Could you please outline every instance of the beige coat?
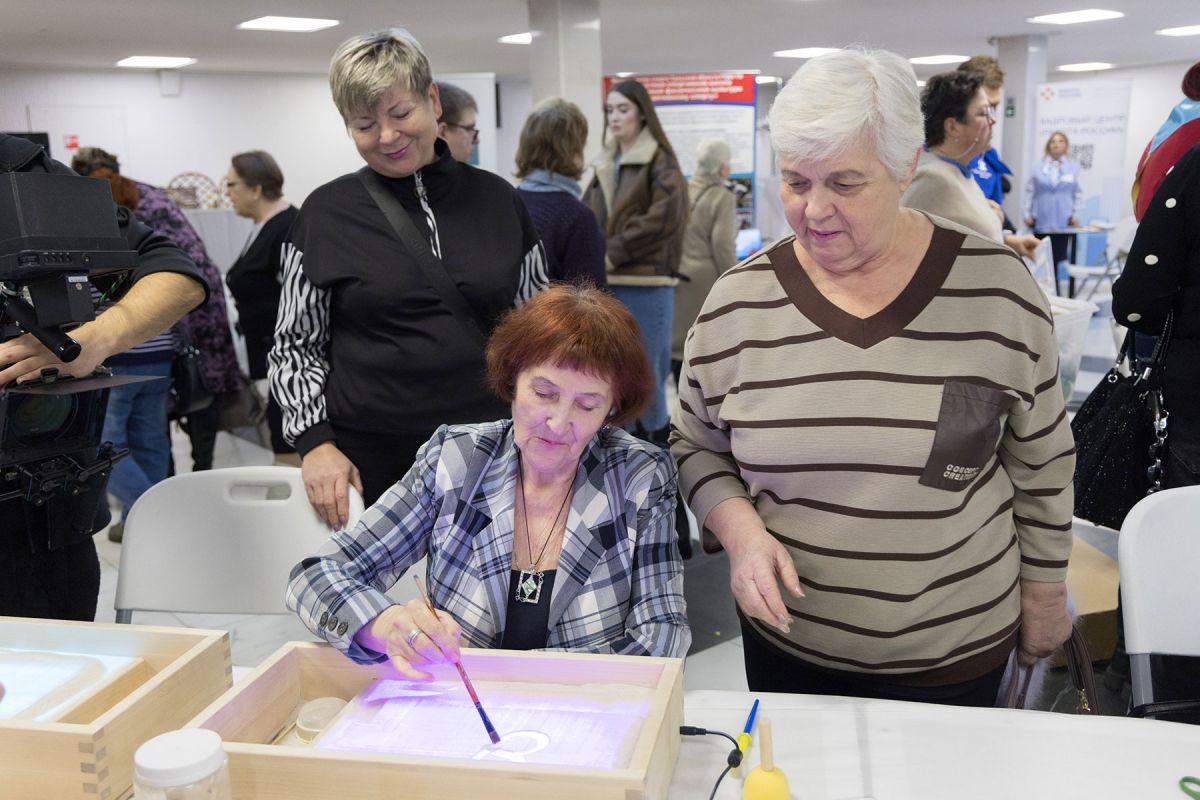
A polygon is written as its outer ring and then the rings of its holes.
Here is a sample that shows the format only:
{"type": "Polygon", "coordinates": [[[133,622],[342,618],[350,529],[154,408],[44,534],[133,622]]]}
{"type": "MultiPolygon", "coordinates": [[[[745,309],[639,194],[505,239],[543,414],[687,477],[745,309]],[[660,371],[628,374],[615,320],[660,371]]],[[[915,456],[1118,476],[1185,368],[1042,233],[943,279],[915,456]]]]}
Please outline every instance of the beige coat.
{"type": "Polygon", "coordinates": [[[735,195],[725,187],[721,178],[696,176],[687,186],[691,205],[690,217],[684,238],[680,270],[681,280],[675,287],[673,328],[672,333],[672,359],[682,361],[684,340],[718,276],[735,264],[737,222],[735,195]]]}
{"type": "Polygon", "coordinates": [[[936,215],[964,226],[996,242],[1003,243],[1002,217],[989,205],[988,200],[974,179],[963,175],[958,168],[928,151],[922,151],[913,181],[901,199],[901,205],[936,215]]]}
{"type": "Polygon", "coordinates": [[[687,217],[687,187],[675,158],[660,148],[648,129],[643,129],[630,149],[621,154],[618,168],[616,144],[611,141],[593,165],[595,171],[582,200],[592,209],[606,235],[609,284],[673,285],[679,265],[687,217]]]}

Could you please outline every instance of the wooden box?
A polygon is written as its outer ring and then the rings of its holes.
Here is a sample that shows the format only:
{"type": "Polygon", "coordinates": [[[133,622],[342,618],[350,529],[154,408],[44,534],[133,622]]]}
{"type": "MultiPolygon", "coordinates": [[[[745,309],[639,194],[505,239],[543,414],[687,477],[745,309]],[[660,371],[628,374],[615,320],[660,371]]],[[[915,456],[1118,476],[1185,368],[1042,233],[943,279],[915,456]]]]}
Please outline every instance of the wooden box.
{"type": "MultiPolygon", "coordinates": [[[[323,644],[292,642],[282,648],[194,719],[190,726],[212,729],[222,736],[228,757],[235,800],[295,800],[341,797],[369,800],[477,798],[527,800],[530,796],[594,800],[633,800],[665,798],[677,759],[683,711],[681,659],[465,649],[462,662],[476,686],[491,681],[578,686],[586,684],[626,685],[650,690],[648,708],[626,769],[589,769],[321,750],[277,743],[292,727],[301,703],[330,695],[349,700],[377,679],[397,677],[388,665],[356,665],[339,652],[323,644]]],[[[458,678],[453,666],[443,665],[432,670],[439,679],[458,678]]]]}
{"type": "Polygon", "coordinates": [[[118,800],[132,795],[134,751],[146,740],[166,731],[180,728],[231,685],[231,660],[228,632],[219,631],[0,617],[0,649],[35,651],[46,655],[67,653],[121,657],[132,662],[78,693],[77,698],[51,714],[53,721],[0,719],[0,796],[28,800],[83,798],[87,800],[118,800]]]}

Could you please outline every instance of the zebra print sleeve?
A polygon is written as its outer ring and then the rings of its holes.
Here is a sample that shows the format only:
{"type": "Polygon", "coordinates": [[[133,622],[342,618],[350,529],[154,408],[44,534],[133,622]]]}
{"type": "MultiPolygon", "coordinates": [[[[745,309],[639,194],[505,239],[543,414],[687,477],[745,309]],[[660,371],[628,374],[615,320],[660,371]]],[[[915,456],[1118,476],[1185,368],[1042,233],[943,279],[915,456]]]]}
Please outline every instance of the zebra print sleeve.
{"type": "Polygon", "coordinates": [[[328,426],[324,387],[329,368],[327,353],[330,330],[330,291],[316,287],[309,282],[302,268],[303,253],[291,242],[284,244],[281,254],[283,282],[275,330],[275,342],[268,356],[270,389],[282,411],[284,438],[303,453],[325,440],[333,438],[328,426]],[[300,437],[318,425],[328,433],[323,437],[307,437],[302,448],[298,442],[300,437]]]}
{"type": "Polygon", "coordinates": [[[521,264],[517,291],[514,301],[514,306],[519,307],[549,285],[549,277],[547,269],[545,253],[542,242],[538,240],[526,253],[521,264]]]}

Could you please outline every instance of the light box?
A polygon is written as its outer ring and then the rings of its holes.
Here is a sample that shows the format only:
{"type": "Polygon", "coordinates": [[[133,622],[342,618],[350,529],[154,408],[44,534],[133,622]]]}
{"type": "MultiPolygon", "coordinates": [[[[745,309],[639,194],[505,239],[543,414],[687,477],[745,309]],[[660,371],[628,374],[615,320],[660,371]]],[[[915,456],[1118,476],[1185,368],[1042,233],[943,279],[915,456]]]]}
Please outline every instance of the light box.
{"type": "Polygon", "coordinates": [[[231,663],[228,632],[218,631],[0,617],[0,671],[7,693],[0,705],[0,752],[3,798],[71,800],[119,800],[132,794],[133,753],[146,739],[182,726],[231,684],[231,663]],[[37,686],[30,684],[30,674],[38,674],[37,686]]]}
{"type": "Polygon", "coordinates": [[[480,798],[527,800],[534,785],[540,795],[578,800],[636,800],[666,797],[679,749],[679,726],[682,721],[682,660],[569,653],[463,649],[463,663],[503,741],[497,748],[488,748],[488,737],[451,664],[432,668],[437,680],[431,684],[406,683],[387,665],[359,666],[328,645],[292,642],[282,648],[189,723],[216,731],[225,742],[235,800],[302,800],[345,796],[361,800],[480,798]],[[311,746],[296,746],[290,732],[302,703],[330,695],[350,702],[311,746]]]}

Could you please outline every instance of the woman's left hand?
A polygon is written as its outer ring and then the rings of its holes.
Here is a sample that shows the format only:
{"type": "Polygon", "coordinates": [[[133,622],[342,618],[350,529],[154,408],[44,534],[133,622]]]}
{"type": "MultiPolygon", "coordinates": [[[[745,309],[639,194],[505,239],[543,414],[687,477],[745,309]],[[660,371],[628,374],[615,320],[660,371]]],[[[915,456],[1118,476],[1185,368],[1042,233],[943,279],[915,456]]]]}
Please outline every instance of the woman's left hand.
{"type": "Polygon", "coordinates": [[[1079,227],[1078,219],[1074,216],[1070,216],[1068,220],[1067,225],[1069,227],[1079,227]]]}
{"type": "Polygon", "coordinates": [[[1020,641],[1017,661],[1022,665],[1033,665],[1038,659],[1047,657],[1069,638],[1072,624],[1067,607],[1067,592],[1065,582],[1043,582],[1021,579],[1021,590],[1020,641]]]}

